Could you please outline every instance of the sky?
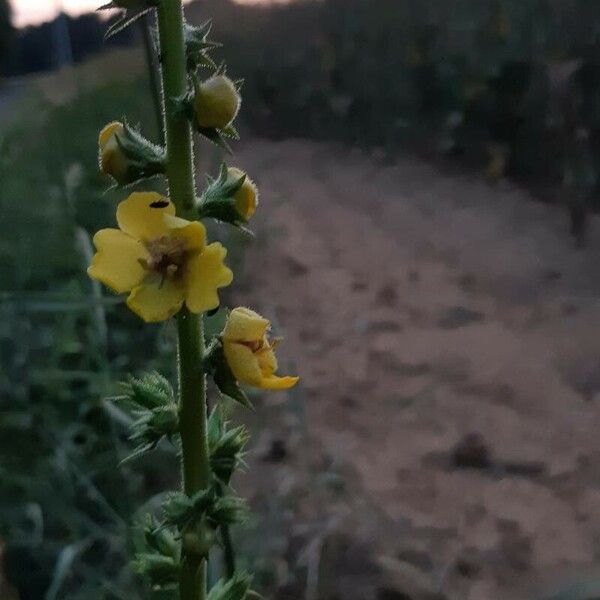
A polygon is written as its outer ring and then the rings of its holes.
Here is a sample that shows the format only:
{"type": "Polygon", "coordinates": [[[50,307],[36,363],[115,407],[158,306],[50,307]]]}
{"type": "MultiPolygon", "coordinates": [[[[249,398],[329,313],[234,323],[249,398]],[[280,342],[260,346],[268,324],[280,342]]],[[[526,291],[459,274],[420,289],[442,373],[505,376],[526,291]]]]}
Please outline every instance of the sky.
{"type": "MultiPolygon", "coordinates": [[[[99,6],[108,2],[110,0],[10,0],[13,11],[13,22],[17,27],[21,27],[31,24],[37,24],[52,19],[61,9],[70,14],[79,14],[95,10],[99,6]]],[[[267,2],[271,0],[236,0],[236,2],[249,4],[255,3],[267,2]]]]}

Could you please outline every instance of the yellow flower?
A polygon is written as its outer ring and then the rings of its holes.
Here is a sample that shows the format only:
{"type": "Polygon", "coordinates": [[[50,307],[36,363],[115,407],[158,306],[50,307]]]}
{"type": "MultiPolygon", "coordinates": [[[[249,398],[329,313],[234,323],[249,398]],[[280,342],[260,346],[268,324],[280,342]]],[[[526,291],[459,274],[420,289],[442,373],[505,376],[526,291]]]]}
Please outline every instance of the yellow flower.
{"type": "Polygon", "coordinates": [[[198,313],[216,308],[219,304],[218,288],[229,285],[233,278],[232,272],[223,262],[227,250],[219,243],[206,244],[206,230],[200,222],[192,222],[176,217],[174,205],[167,199],[154,192],[136,192],[120,203],[117,209],[117,221],[120,229],[105,229],[98,231],[94,237],[94,244],[97,251],[88,270],[89,275],[105,284],[117,293],[130,292],[127,302],[130,309],[147,322],[156,322],[168,319],[179,311],[184,302],[191,312],[198,313]]]}
{"type": "Polygon", "coordinates": [[[229,167],[227,170],[228,182],[232,183],[238,180],[243,176],[246,175],[244,182],[238,191],[234,194],[235,207],[237,211],[246,222],[255,214],[258,203],[258,191],[257,187],[252,180],[248,177],[246,173],[235,167],[229,167]]]}
{"type": "Polygon", "coordinates": [[[232,80],[223,75],[216,75],[200,83],[195,92],[194,109],[197,124],[201,127],[223,129],[230,125],[238,113],[241,102],[241,98],[232,80]]]}
{"type": "Polygon", "coordinates": [[[128,183],[129,162],[123,151],[119,145],[117,139],[118,135],[122,136],[125,128],[121,122],[111,122],[104,127],[99,135],[99,161],[100,171],[105,174],[112,176],[118,183],[128,183]]]}
{"type": "Polygon", "coordinates": [[[238,307],[231,311],[221,337],[226,360],[234,375],[240,383],[266,389],[287,389],[292,387],[298,382],[299,377],[288,376],[282,377],[274,375],[278,366],[274,351],[276,340],[270,340],[267,335],[270,325],[269,321],[248,308],[238,307]]]}

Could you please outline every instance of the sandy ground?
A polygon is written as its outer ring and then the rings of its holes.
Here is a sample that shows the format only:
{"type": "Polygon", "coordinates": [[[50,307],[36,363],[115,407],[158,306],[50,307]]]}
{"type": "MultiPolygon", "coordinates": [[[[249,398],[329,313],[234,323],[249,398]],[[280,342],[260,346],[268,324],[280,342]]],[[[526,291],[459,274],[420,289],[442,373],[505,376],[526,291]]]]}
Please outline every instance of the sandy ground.
{"type": "Polygon", "coordinates": [[[265,482],[254,502],[266,524],[276,502],[284,517],[275,524],[292,571],[279,576],[279,598],[371,600],[446,598],[473,600],[529,600],[543,597],[574,579],[600,573],[600,335],[600,221],[593,221],[587,250],[574,250],[563,210],[528,199],[526,193],[504,182],[493,188],[471,176],[444,174],[413,158],[386,167],[357,153],[305,142],[277,143],[253,140],[244,145],[236,158],[259,183],[263,195],[256,223],[257,237],[246,257],[244,284],[235,299],[273,317],[276,332],[286,336],[281,350],[282,370],[298,370],[304,383],[286,399],[276,395],[262,400],[260,418],[272,420],[270,431],[258,432],[251,460],[265,482]]]}

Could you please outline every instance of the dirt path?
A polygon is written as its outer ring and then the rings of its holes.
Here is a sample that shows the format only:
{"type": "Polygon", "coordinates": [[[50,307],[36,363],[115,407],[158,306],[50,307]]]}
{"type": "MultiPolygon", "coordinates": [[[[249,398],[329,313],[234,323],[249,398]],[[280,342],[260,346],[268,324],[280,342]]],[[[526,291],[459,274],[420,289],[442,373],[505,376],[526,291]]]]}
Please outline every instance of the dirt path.
{"type": "MultiPolygon", "coordinates": [[[[350,600],[428,598],[408,589],[430,579],[451,598],[474,600],[532,600],[543,590],[600,567],[600,333],[600,221],[594,219],[587,251],[574,251],[562,210],[523,199],[524,193],[505,184],[493,189],[474,178],[442,175],[426,164],[408,158],[386,168],[355,154],[302,142],[252,142],[239,152],[239,161],[259,182],[262,192],[257,241],[246,260],[247,286],[237,299],[276,317],[277,329],[285,335],[281,368],[290,368],[292,355],[304,382],[295,397],[305,409],[312,465],[317,477],[335,472],[339,486],[326,497],[299,492],[301,502],[326,521],[316,536],[317,562],[336,574],[334,583],[313,583],[309,558],[307,574],[322,598],[350,600]]],[[[266,476],[278,481],[307,455],[291,436],[291,466],[271,466],[266,476]]]]}

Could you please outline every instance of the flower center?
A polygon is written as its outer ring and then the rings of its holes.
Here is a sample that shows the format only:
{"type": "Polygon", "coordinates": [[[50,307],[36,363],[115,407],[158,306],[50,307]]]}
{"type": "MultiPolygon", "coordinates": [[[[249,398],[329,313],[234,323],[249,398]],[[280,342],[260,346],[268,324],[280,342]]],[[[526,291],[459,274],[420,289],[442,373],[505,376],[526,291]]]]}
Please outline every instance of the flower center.
{"type": "Polygon", "coordinates": [[[265,346],[266,342],[263,338],[262,340],[250,341],[239,341],[240,344],[247,347],[251,350],[253,354],[260,352],[265,346]]]}
{"type": "Polygon", "coordinates": [[[167,279],[172,280],[180,276],[188,254],[185,241],[174,237],[163,236],[163,237],[147,242],[146,245],[149,255],[149,259],[142,261],[142,266],[149,271],[160,276],[162,284],[167,279]]]}

